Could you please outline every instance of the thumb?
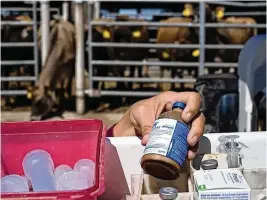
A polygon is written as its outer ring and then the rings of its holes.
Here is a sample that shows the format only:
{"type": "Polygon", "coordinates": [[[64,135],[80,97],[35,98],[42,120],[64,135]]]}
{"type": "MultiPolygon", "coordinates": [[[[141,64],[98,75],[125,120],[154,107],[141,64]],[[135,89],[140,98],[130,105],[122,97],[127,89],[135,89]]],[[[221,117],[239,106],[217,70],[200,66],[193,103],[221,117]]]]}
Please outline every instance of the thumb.
{"type": "Polygon", "coordinates": [[[146,145],[146,144],[148,140],[149,134],[151,133],[153,124],[154,124],[154,119],[152,118],[147,117],[146,119],[142,120],[141,124],[140,122],[139,125],[141,129],[142,140],[141,143],[142,145],[146,145]]]}

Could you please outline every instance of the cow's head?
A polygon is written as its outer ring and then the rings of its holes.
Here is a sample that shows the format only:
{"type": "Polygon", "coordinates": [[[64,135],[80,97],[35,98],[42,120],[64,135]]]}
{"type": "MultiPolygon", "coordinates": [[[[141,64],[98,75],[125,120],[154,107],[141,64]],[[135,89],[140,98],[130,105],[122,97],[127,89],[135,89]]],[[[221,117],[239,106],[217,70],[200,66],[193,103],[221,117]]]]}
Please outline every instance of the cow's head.
{"type": "Polygon", "coordinates": [[[213,14],[213,18],[215,18],[217,22],[222,21],[220,20],[224,18],[225,7],[221,6],[217,7],[216,7],[212,14],[213,14]]]}
{"type": "Polygon", "coordinates": [[[193,17],[194,15],[194,9],[192,4],[186,3],[185,5],[184,3],[184,8],[182,14],[184,17],[193,17]]]}
{"type": "MultiPolygon", "coordinates": [[[[200,53],[198,49],[187,49],[189,48],[183,49],[177,49],[173,48],[171,52],[172,56],[172,60],[175,61],[184,61],[189,59],[190,60],[198,60],[199,54],[200,53]]],[[[186,39],[188,40],[175,41],[174,43],[176,44],[189,45],[193,43],[193,41],[188,38],[186,39]]]]}
{"type": "MultiPolygon", "coordinates": [[[[33,32],[33,28],[32,26],[28,26],[22,30],[21,33],[21,38],[24,40],[30,39],[32,36],[33,32]]],[[[20,15],[15,18],[18,21],[23,21],[30,22],[33,20],[27,15],[20,15]]]]}
{"type": "MultiPolygon", "coordinates": [[[[210,6],[212,5],[206,3],[205,6],[205,19],[206,23],[213,23],[217,22],[217,13],[213,11],[213,6],[210,6]]],[[[199,23],[200,22],[199,18],[200,20],[200,7],[198,7],[195,9],[194,16],[194,21],[195,23],[199,23]]],[[[225,9],[223,8],[225,7],[219,7],[221,8],[225,9]]],[[[223,9],[223,14],[224,12],[224,11],[223,9]]],[[[220,14],[222,14],[221,12],[220,14]]]]}
{"type": "MultiPolygon", "coordinates": [[[[92,33],[93,41],[98,42],[107,42],[111,40],[112,36],[112,30],[111,32],[112,27],[104,26],[96,26],[92,29],[92,33]]],[[[101,21],[99,20],[94,20],[97,21],[101,21]]],[[[105,22],[107,21],[102,20],[105,22]]]]}
{"type": "MultiPolygon", "coordinates": [[[[23,41],[26,42],[31,40],[33,32],[33,27],[31,26],[24,27],[18,26],[3,25],[2,29],[1,27],[2,37],[2,41],[7,42],[19,42],[23,41]]],[[[13,21],[25,21],[29,22],[32,21],[30,17],[27,15],[19,15],[17,16],[11,16],[7,18],[2,19],[4,20],[13,21]]]]}
{"type": "MultiPolygon", "coordinates": [[[[216,15],[212,8],[209,4],[206,3],[205,6],[205,19],[206,23],[211,23],[216,22],[216,15]]],[[[189,16],[193,18],[193,22],[196,23],[200,23],[200,7],[198,7],[194,9],[192,8],[194,7],[190,8],[193,9],[191,12],[185,12],[186,8],[185,7],[183,12],[187,13],[191,13],[193,14],[189,16]]],[[[199,27],[195,28],[197,30],[200,28],[197,28],[199,27]]],[[[188,9],[190,10],[189,7],[188,9]]],[[[183,16],[185,16],[184,14],[183,16]]]]}
{"type": "MultiPolygon", "coordinates": [[[[112,36],[112,32],[113,26],[112,26],[97,25],[92,27],[92,40],[95,42],[107,42],[111,41],[112,36]]],[[[95,19],[94,22],[112,22],[113,20],[114,19],[97,18],[99,19],[95,19]]],[[[85,30],[88,30],[88,28],[86,24],[85,26],[85,30]]]]}
{"type": "MultiPolygon", "coordinates": [[[[214,12],[213,7],[210,5],[206,3],[205,6],[205,19],[206,23],[214,23],[218,22],[217,19],[216,15],[220,16],[214,12]]],[[[217,44],[218,42],[216,36],[216,28],[207,28],[206,31],[206,43],[209,44],[217,44]]],[[[190,36],[191,38],[192,39],[196,41],[194,43],[198,44],[199,42],[200,27],[193,27],[189,29],[191,30],[191,34],[190,36]]],[[[194,23],[200,23],[200,9],[199,7],[195,9],[194,14],[194,23]]],[[[198,50],[194,50],[192,53],[192,55],[196,56],[199,52],[198,50]]],[[[220,15],[221,17],[221,13],[219,11],[220,15]]],[[[221,8],[223,8],[222,6],[221,8]]]]}
{"type": "MultiPolygon", "coordinates": [[[[112,32],[113,26],[112,26],[97,25],[92,27],[92,38],[91,38],[93,42],[110,42],[112,39],[112,32]]],[[[100,47],[95,47],[93,53],[93,58],[97,60],[100,60],[107,59],[109,56],[112,57],[112,48],[110,47],[106,48],[100,47]]],[[[95,19],[94,22],[112,22],[113,20],[114,19],[110,19],[98,18],[100,19],[95,19]]]]}
{"type": "MultiPolygon", "coordinates": [[[[122,26],[118,27],[115,27],[114,31],[113,32],[113,36],[112,41],[116,43],[131,43],[132,39],[132,33],[130,27],[122,26]]],[[[129,48],[121,47],[115,47],[114,49],[113,47],[114,55],[114,59],[123,60],[127,60],[129,57],[129,48]]]]}
{"type": "MultiPolygon", "coordinates": [[[[142,26],[115,26],[113,30],[112,38],[112,42],[119,43],[127,43],[138,42],[142,37],[143,39],[142,32],[142,26]]],[[[117,47],[113,49],[114,53],[114,59],[123,60],[127,60],[131,59],[131,55],[132,49],[130,48],[121,47],[117,47]]],[[[134,22],[135,20],[130,18],[127,16],[118,16],[116,19],[116,21],[125,22],[133,21],[134,22]]]]}
{"type": "Polygon", "coordinates": [[[27,98],[31,100],[32,102],[31,113],[30,120],[33,121],[37,121],[41,120],[45,117],[50,113],[52,112],[54,107],[54,103],[52,97],[52,91],[47,87],[42,88],[38,86],[34,86],[34,87],[31,86],[27,88],[27,98]]]}

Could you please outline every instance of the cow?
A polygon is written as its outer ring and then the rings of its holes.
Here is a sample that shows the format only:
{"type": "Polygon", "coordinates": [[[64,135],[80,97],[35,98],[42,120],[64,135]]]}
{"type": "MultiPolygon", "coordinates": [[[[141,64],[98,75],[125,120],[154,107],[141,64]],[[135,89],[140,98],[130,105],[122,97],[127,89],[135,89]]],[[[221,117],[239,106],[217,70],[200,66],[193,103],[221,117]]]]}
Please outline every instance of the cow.
{"type": "MultiPolygon", "coordinates": [[[[241,45],[246,43],[247,40],[251,37],[257,35],[257,28],[227,28],[221,27],[219,28],[206,28],[206,44],[225,44],[223,45],[232,44],[241,45]]],[[[256,22],[253,18],[247,17],[224,17],[225,8],[221,6],[212,9],[209,4],[206,4],[206,23],[221,23],[244,24],[256,24],[256,22]]],[[[205,62],[237,62],[240,49],[225,50],[227,49],[207,49],[206,52],[205,62]]],[[[216,73],[214,72],[219,68],[211,67],[210,66],[209,71],[210,74],[216,73]]],[[[223,73],[229,73],[229,68],[223,68],[223,73]]]]}
{"type": "MultiPolygon", "coordinates": [[[[194,44],[199,40],[196,36],[195,31],[192,31],[192,28],[186,27],[161,27],[158,29],[156,43],[160,44],[164,43],[166,44],[170,43],[179,44],[194,44]]],[[[165,49],[160,49],[156,51],[160,61],[178,61],[176,62],[196,61],[198,60],[199,50],[197,49],[172,49],[169,48],[165,49]]],[[[194,14],[192,6],[189,4],[185,4],[183,14],[186,17],[171,17],[167,19],[159,21],[161,23],[192,23],[194,20],[194,14]]],[[[178,77],[181,78],[183,77],[183,72],[181,67],[177,68],[173,66],[169,67],[161,67],[160,74],[161,79],[164,75],[164,69],[171,70],[171,78],[175,78],[178,70],[178,77]]],[[[175,89],[174,83],[171,83],[171,90],[175,89]]],[[[192,68],[188,70],[192,73],[192,68]]],[[[185,87],[181,83],[181,88],[185,87]]]]}
{"type": "MultiPolygon", "coordinates": [[[[219,44],[228,44],[241,45],[246,43],[249,39],[250,38],[257,35],[257,28],[217,28],[216,31],[217,32],[216,36],[219,42],[219,44]]],[[[224,14],[225,8],[221,6],[215,8],[215,13],[216,21],[219,23],[240,24],[255,24],[257,23],[254,18],[246,17],[224,17],[224,14]]],[[[221,49],[219,50],[218,51],[218,56],[221,60],[218,61],[227,62],[237,62],[240,51],[240,49],[229,50],[221,49]]],[[[227,69],[223,71],[227,72],[229,70],[227,69]]]]}
{"type": "MultiPolygon", "coordinates": [[[[97,25],[92,27],[92,41],[95,42],[112,42],[113,36],[112,38],[113,34],[114,27],[112,26],[107,26],[97,25]]],[[[124,69],[120,67],[115,67],[111,65],[100,66],[96,65],[93,69],[93,75],[96,76],[106,77],[110,74],[111,74],[116,77],[122,77],[124,74],[124,69]]],[[[113,48],[109,47],[93,47],[92,56],[93,54],[93,60],[110,60],[114,59],[114,54],[113,48]]],[[[95,81],[93,84],[93,88],[96,89],[105,89],[104,84],[103,82],[99,81],[95,81]]],[[[108,18],[107,19],[103,18],[102,18],[97,19],[93,20],[93,22],[111,22],[115,20],[108,18]]]]}
{"type": "MultiPolygon", "coordinates": [[[[115,26],[112,31],[111,41],[117,43],[148,43],[148,30],[147,26],[142,26],[138,25],[140,26],[115,26]]],[[[136,61],[141,61],[147,58],[148,54],[148,49],[144,48],[136,48],[118,47],[114,47],[116,48],[111,48],[110,54],[111,53],[110,57],[114,60],[129,61],[129,60],[136,61]]],[[[140,19],[134,19],[130,18],[127,16],[117,16],[115,21],[136,22],[144,22],[144,20],[140,19]]],[[[130,66],[130,77],[134,77],[134,75],[136,67],[134,66],[130,66]]],[[[138,77],[143,77],[142,69],[142,65],[137,67],[138,71],[138,77]]],[[[122,66],[118,66],[119,70],[119,75],[120,77],[124,76],[124,70],[122,66]]],[[[125,87],[121,82],[119,86],[119,89],[125,88],[125,87]]],[[[132,89],[132,82],[128,84],[129,89],[132,89]]],[[[145,76],[148,76],[148,72],[146,67],[145,70],[145,76]]],[[[144,86],[140,83],[140,87],[144,86]]]]}
{"type": "MultiPolygon", "coordinates": [[[[205,38],[206,44],[244,44],[251,37],[257,35],[257,28],[221,28],[206,28],[206,34],[205,38]]],[[[221,23],[244,24],[256,24],[256,22],[253,18],[245,17],[224,17],[225,8],[221,6],[212,9],[209,4],[205,4],[206,15],[205,18],[207,23],[221,23]]],[[[221,49],[206,49],[205,58],[205,62],[237,62],[240,50],[238,49],[229,50],[221,49]]],[[[194,15],[194,22],[199,24],[199,7],[193,11],[194,15]]],[[[209,73],[212,74],[219,69],[216,67],[209,67],[209,73]]],[[[199,28],[194,28],[194,33],[195,31],[196,38],[199,38],[199,28]]],[[[223,68],[223,73],[229,72],[229,68],[223,68]]],[[[196,42],[199,43],[199,41],[196,42]]]]}
{"type": "MultiPolygon", "coordinates": [[[[200,16],[199,7],[198,7],[194,9],[192,5],[190,4],[185,5],[185,9],[184,7],[183,15],[187,17],[190,16],[194,23],[200,23],[200,16]]],[[[205,37],[205,43],[208,44],[219,44],[219,42],[216,36],[217,36],[217,32],[215,28],[205,28],[206,32],[205,37]]],[[[205,62],[218,62],[218,60],[219,60],[217,51],[214,49],[205,49],[205,62]]],[[[206,14],[205,18],[206,23],[215,23],[217,22],[215,18],[214,17],[214,12],[207,2],[205,5],[205,14],[206,14]]],[[[190,28],[191,32],[192,36],[193,34],[194,43],[199,44],[200,40],[199,42],[200,34],[199,27],[193,27],[195,28],[190,28]]],[[[197,61],[195,57],[199,55],[199,50],[195,50],[193,54],[193,59],[190,61],[197,61]]],[[[210,68],[209,67],[209,72],[210,70],[214,68],[210,68]]],[[[195,78],[197,74],[195,72],[195,78]]]]}
{"type": "MultiPolygon", "coordinates": [[[[75,56],[76,48],[75,33],[75,29],[73,24],[62,19],[56,19],[51,21],[50,26],[51,26],[50,37],[50,47],[49,52],[42,71],[38,80],[37,84],[33,87],[27,88],[27,94],[28,98],[32,100],[32,109],[30,118],[32,121],[37,120],[41,120],[46,118],[48,114],[56,110],[60,110],[60,104],[63,98],[69,98],[69,94],[71,94],[71,87],[72,79],[75,75],[75,56]],[[55,89],[59,86],[60,90],[55,89]]],[[[39,45],[40,43],[40,34],[39,37],[39,45]]]]}

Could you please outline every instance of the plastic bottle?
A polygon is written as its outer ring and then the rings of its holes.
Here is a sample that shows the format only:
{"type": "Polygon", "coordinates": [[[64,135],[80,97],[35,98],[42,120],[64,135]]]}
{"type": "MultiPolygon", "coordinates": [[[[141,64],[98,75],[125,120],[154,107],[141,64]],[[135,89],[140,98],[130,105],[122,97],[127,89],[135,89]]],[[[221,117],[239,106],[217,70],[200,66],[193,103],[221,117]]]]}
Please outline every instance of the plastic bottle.
{"type": "Polygon", "coordinates": [[[51,156],[47,151],[39,149],[35,149],[27,153],[23,160],[23,164],[22,162],[24,172],[27,177],[28,177],[32,184],[33,190],[34,192],[45,191],[52,191],[56,190],[56,182],[54,174],[54,163],[51,156]]]}
{"type": "Polygon", "coordinates": [[[181,102],[177,102],[173,104],[172,111],[164,112],[166,113],[161,114],[154,124],[147,143],[144,153],[142,157],[141,164],[142,168],[150,175],[160,179],[167,180],[174,180],[178,178],[180,174],[182,166],[186,158],[188,150],[187,136],[190,130],[189,125],[184,122],[181,118],[182,112],[186,105],[181,102]]]}
{"type": "Polygon", "coordinates": [[[5,177],[1,178],[1,191],[2,193],[9,192],[7,193],[16,192],[29,192],[29,186],[27,181],[24,177],[14,174],[10,174],[12,175],[3,176],[5,177]]]}

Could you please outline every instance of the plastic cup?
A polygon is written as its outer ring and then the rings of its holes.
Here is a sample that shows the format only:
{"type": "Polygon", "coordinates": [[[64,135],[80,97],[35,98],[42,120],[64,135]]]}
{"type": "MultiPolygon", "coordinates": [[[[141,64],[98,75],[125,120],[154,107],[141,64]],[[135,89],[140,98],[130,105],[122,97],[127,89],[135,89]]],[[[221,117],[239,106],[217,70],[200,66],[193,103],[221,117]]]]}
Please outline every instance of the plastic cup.
{"type": "Polygon", "coordinates": [[[58,180],[61,175],[62,175],[66,172],[74,170],[68,165],[60,165],[58,166],[57,166],[54,172],[55,177],[56,181],[58,180]]]}
{"type": "Polygon", "coordinates": [[[65,173],[60,176],[57,182],[57,190],[80,190],[89,188],[88,182],[88,178],[81,175],[80,172],[72,170],[72,171],[65,172],[65,173]]]}
{"type": "Polygon", "coordinates": [[[1,180],[1,191],[2,193],[15,192],[29,192],[29,186],[27,180],[25,178],[18,175],[12,174],[13,175],[8,175],[3,177],[1,180]]]}
{"type": "Polygon", "coordinates": [[[80,175],[84,177],[87,177],[88,181],[88,186],[92,187],[94,183],[95,179],[95,164],[92,160],[88,159],[82,159],[78,161],[77,161],[74,166],[74,170],[78,171],[79,173],[80,171],[80,175]]]}
{"type": "Polygon", "coordinates": [[[34,191],[51,191],[56,190],[56,183],[54,175],[54,164],[50,154],[46,151],[37,149],[27,153],[23,160],[23,167],[25,175],[28,177],[32,184],[33,190],[34,191]]]}

